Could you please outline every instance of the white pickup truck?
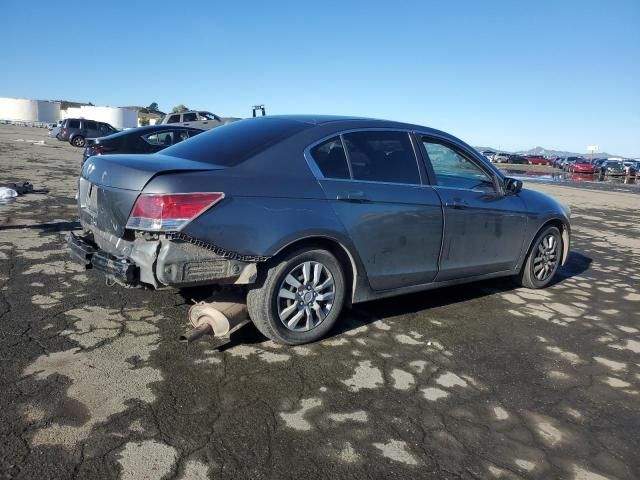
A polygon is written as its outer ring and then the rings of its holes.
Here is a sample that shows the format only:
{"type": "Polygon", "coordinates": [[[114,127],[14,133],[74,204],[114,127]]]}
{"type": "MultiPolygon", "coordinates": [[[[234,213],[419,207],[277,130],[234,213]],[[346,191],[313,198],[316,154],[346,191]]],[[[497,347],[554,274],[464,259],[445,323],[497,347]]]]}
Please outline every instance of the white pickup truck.
{"type": "Polygon", "coordinates": [[[205,130],[211,129],[223,125],[239,120],[241,118],[227,117],[222,117],[207,111],[184,111],[186,112],[174,113],[170,113],[165,115],[160,122],[160,124],[175,124],[205,130]]]}

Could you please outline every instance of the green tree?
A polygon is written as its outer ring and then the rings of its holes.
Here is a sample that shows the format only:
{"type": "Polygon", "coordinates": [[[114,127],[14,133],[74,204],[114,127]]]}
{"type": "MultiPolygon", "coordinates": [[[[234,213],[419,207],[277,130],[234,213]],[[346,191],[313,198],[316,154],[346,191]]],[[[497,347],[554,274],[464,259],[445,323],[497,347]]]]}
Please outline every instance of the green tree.
{"type": "Polygon", "coordinates": [[[157,102],[152,102],[146,109],[150,112],[154,113],[158,111],[158,106],[157,102]]]}
{"type": "Polygon", "coordinates": [[[149,117],[144,116],[139,118],[139,122],[140,126],[148,126],[150,123],[149,117]]]}
{"type": "Polygon", "coordinates": [[[185,105],[181,104],[177,106],[176,106],[172,109],[172,113],[180,113],[190,110],[185,105]]]}

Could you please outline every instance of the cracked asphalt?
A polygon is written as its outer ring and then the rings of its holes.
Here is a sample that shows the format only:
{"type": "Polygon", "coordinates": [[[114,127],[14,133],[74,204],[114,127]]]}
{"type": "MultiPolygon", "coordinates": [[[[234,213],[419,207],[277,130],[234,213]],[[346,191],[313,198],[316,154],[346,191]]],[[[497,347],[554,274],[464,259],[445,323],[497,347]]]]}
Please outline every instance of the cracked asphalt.
{"type": "Polygon", "coordinates": [[[552,287],[539,291],[515,289],[508,280],[478,283],[358,305],[345,312],[327,340],[293,349],[268,342],[249,323],[227,341],[208,339],[186,346],[175,340],[185,329],[189,304],[210,295],[206,290],[148,291],[108,287],[96,273],[84,271],[66,258],[65,238],[77,226],[74,195],[81,152],[34,129],[0,125],[0,178],[5,182],[29,181],[51,193],[26,195],[0,208],[0,478],[59,479],[350,478],[640,479],[640,278],[638,194],[530,183],[526,185],[549,193],[572,206],[574,231],[571,257],[552,287]]]}

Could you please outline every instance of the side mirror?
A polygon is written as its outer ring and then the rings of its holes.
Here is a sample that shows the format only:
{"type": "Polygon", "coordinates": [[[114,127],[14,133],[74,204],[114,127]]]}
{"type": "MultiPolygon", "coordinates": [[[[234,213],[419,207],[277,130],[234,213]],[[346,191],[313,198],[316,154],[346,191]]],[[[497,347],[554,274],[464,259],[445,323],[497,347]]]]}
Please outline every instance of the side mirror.
{"type": "Polygon", "coordinates": [[[523,182],[519,180],[513,178],[507,177],[504,181],[504,189],[507,194],[517,194],[522,190],[523,186],[523,182]]]}

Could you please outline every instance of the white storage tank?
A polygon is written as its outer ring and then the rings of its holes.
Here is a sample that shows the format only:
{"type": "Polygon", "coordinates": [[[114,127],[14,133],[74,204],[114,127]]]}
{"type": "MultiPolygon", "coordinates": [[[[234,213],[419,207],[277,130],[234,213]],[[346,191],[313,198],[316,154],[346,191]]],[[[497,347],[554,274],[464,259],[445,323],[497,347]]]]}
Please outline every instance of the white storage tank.
{"type": "Polygon", "coordinates": [[[109,124],[118,129],[130,128],[134,128],[138,126],[138,118],[136,110],[118,107],[98,106],[81,106],[79,107],[71,107],[63,112],[63,118],[82,118],[109,123],[109,124]]]}
{"type": "Polygon", "coordinates": [[[50,101],[0,97],[0,120],[52,123],[57,122],[60,118],[60,103],[50,101]]]}

